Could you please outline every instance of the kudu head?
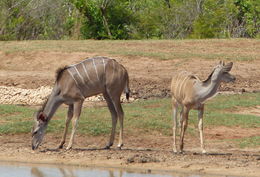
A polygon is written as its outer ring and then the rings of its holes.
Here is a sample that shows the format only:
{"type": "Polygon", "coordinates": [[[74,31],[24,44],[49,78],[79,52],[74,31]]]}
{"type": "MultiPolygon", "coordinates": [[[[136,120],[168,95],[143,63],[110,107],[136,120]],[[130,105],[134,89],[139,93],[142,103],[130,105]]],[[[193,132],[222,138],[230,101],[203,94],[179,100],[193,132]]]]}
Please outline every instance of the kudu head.
{"type": "Polygon", "coordinates": [[[32,130],[32,149],[34,150],[38,148],[38,147],[41,143],[43,139],[45,132],[45,131],[47,127],[48,121],[47,117],[42,111],[38,111],[35,115],[35,123],[32,130]]]}
{"type": "Polygon", "coordinates": [[[222,61],[220,61],[220,63],[216,66],[215,67],[211,77],[211,80],[217,82],[215,81],[226,82],[233,82],[237,79],[234,76],[229,73],[232,68],[233,64],[234,63],[230,62],[226,64],[222,61]]]}

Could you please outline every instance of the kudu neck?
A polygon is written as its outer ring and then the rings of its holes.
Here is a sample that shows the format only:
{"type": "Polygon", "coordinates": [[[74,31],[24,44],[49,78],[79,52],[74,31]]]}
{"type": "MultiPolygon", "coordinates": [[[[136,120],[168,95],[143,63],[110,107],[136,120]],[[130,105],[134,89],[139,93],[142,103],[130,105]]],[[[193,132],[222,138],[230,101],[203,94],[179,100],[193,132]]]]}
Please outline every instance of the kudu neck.
{"type": "Polygon", "coordinates": [[[62,103],[62,101],[54,92],[54,90],[50,95],[47,101],[42,110],[42,111],[45,115],[46,116],[48,121],[50,120],[58,108],[62,103]]]}
{"type": "Polygon", "coordinates": [[[202,82],[201,87],[199,89],[199,96],[201,101],[203,102],[212,97],[216,94],[221,82],[221,80],[219,79],[214,79],[213,81],[212,77],[214,73],[214,71],[213,71],[206,81],[202,82]]]}

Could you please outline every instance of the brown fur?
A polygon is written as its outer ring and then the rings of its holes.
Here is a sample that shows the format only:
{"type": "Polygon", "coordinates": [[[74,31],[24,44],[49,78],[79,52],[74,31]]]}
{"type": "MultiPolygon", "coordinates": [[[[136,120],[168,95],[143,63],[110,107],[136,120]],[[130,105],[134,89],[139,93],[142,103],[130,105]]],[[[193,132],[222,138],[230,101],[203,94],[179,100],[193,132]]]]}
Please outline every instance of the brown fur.
{"type": "Polygon", "coordinates": [[[69,67],[67,66],[63,66],[65,67],[61,67],[56,70],[56,78],[55,76],[57,82],[58,81],[59,81],[61,77],[63,72],[69,67]]]}
{"type": "Polygon", "coordinates": [[[112,128],[110,137],[106,149],[113,145],[115,134],[117,119],[120,123],[119,142],[118,146],[120,149],[123,145],[123,125],[124,113],[121,105],[120,96],[124,90],[128,99],[129,97],[129,80],[127,70],[115,60],[104,57],[95,57],[93,58],[87,59],[77,64],[60,68],[56,71],[56,81],[51,94],[46,102],[39,111],[38,115],[43,119],[48,121],[44,124],[36,124],[33,134],[32,148],[36,149],[42,141],[44,133],[49,121],[60,105],[63,103],[67,104],[69,107],[67,115],[66,123],[61,143],[58,148],[62,148],[65,142],[66,137],[69,124],[72,119],[74,119],[72,126],[72,131],[70,140],[67,149],[73,148],[72,147],[78,120],[80,116],[83,102],[85,98],[102,93],[104,97],[111,113],[112,121],[112,128]]]}
{"type": "Polygon", "coordinates": [[[181,107],[180,120],[181,133],[180,134],[180,151],[183,152],[184,141],[184,137],[185,131],[188,125],[188,117],[190,109],[195,109],[199,111],[198,117],[199,121],[198,125],[200,136],[202,152],[206,152],[204,148],[203,135],[203,122],[204,102],[215,95],[219,86],[221,82],[225,81],[227,82],[234,81],[235,77],[228,73],[231,69],[233,64],[232,62],[226,65],[222,62],[216,66],[206,80],[202,81],[198,78],[190,73],[184,72],[177,74],[172,78],[171,87],[173,113],[174,126],[173,127],[173,148],[174,152],[177,152],[176,144],[177,116],[177,110],[179,106],[181,107]]]}

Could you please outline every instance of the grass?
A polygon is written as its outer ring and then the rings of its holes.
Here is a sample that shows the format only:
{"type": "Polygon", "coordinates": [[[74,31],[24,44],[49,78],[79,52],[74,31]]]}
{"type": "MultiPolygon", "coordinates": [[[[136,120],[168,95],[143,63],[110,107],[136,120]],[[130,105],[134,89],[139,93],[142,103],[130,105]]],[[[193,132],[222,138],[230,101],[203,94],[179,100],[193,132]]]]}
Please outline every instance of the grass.
{"type": "Polygon", "coordinates": [[[21,106],[9,105],[1,105],[0,108],[0,133],[6,133],[10,134],[17,133],[25,133],[30,131],[32,123],[31,119],[33,119],[31,117],[34,111],[32,108],[25,107],[21,106]]]}
{"type": "Polygon", "coordinates": [[[239,126],[245,128],[260,127],[260,121],[259,116],[249,115],[239,114],[235,112],[239,110],[239,109],[249,107],[260,105],[260,93],[255,93],[257,94],[252,94],[230,95],[226,95],[218,96],[209,102],[208,106],[206,108],[205,117],[206,115],[207,119],[205,119],[207,124],[219,126],[219,125],[232,126],[239,126]],[[231,112],[228,111],[233,111],[231,112]]]}
{"type": "Polygon", "coordinates": [[[233,140],[236,141],[237,145],[238,143],[240,148],[253,147],[260,146],[260,136],[253,136],[255,137],[251,137],[239,139],[233,140]]]}
{"type": "Polygon", "coordinates": [[[107,55],[141,57],[146,57],[164,60],[177,59],[192,59],[197,58],[210,60],[211,59],[224,60],[222,59],[237,61],[235,60],[244,61],[255,60],[260,58],[260,54],[256,51],[260,51],[260,40],[250,39],[210,39],[206,40],[127,40],[129,41],[117,40],[113,41],[109,40],[98,41],[94,40],[84,40],[72,41],[61,40],[57,41],[53,40],[45,41],[0,41],[0,50],[6,54],[10,54],[18,52],[33,52],[37,51],[58,52],[77,52],[98,53],[98,55],[107,55]]]}
{"type": "MultiPolygon", "coordinates": [[[[126,131],[131,134],[131,133],[136,132],[149,134],[153,132],[158,132],[169,137],[172,132],[172,123],[170,99],[166,99],[142,100],[134,102],[130,104],[124,104],[125,118],[124,126],[126,131]]],[[[253,106],[260,105],[260,93],[250,93],[252,94],[232,95],[220,95],[209,101],[206,106],[204,118],[206,127],[226,126],[230,127],[237,126],[244,128],[260,128],[260,121],[259,116],[239,114],[233,112],[239,108],[249,107],[253,106]]],[[[5,134],[26,133],[30,132],[33,122],[33,116],[34,108],[14,105],[0,105],[0,134],[5,134]]],[[[81,134],[86,134],[96,136],[110,133],[111,127],[111,120],[109,110],[105,107],[84,108],[79,122],[79,126],[77,132],[81,134]]],[[[66,107],[61,107],[50,122],[48,128],[48,132],[56,132],[61,133],[64,127],[66,111],[66,107]]],[[[189,124],[188,133],[195,136],[197,123],[197,112],[191,110],[189,124]]],[[[257,137],[244,138],[239,140],[241,147],[252,146],[259,146],[259,136],[257,137]]]]}

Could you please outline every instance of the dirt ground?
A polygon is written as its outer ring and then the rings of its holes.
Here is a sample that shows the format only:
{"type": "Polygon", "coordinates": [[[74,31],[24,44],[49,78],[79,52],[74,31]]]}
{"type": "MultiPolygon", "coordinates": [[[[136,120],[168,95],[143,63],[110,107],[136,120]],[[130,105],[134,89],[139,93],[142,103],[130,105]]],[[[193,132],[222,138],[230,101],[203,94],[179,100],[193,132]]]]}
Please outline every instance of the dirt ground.
{"type": "MultiPolygon", "coordinates": [[[[217,60],[206,60],[196,59],[196,63],[194,60],[182,60],[184,59],[167,60],[151,59],[146,57],[114,56],[115,59],[126,67],[129,73],[130,79],[130,85],[133,97],[141,98],[158,97],[162,97],[169,96],[169,88],[171,77],[176,73],[184,70],[192,72],[198,76],[203,80],[210,74],[213,68],[219,61],[217,60]]],[[[81,61],[86,58],[99,55],[94,53],[74,52],[70,53],[54,52],[29,52],[5,53],[0,53],[0,79],[0,85],[20,87],[21,88],[38,88],[42,86],[52,86],[54,82],[55,74],[56,69],[65,65],[73,64],[81,61]]],[[[260,60],[256,60],[252,61],[239,61],[235,62],[231,73],[235,75],[237,79],[235,83],[222,84],[220,90],[221,91],[229,91],[242,92],[240,91],[256,92],[260,91],[260,60]]]]}
{"type": "MultiPolygon", "coordinates": [[[[186,137],[185,148],[187,151],[183,154],[174,154],[171,149],[172,138],[156,134],[142,135],[125,134],[125,146],[120,150],[113,146],[109,151],[101,148],[105,146],[108,136],[90,137],[86,137],[82,135],[77,135],[74,146],[72,150],[61,150],[56,148],[61,138],[61,134],[46,134],[44,142],[40,148],[35,151],[31,150],[30,134],[16,135],[0,136],[0,161],[47,164],[57,164],[74,165],[88,167],[114,167],[129,170],[137,169],[149,172],[166,171],[174,173],[202,174],[214,174],[218,176],[234,175],[235,176],[259,176],[260,172],[260,149],[238,149],[229,141],[219,142],[220,139],[230,140],[235,137],[241,137],[245,135],[247,131],[245,128],[240,134],[224,135],[228,130],[224,127],[220,127],[219,131],[205,129],[208,154],[204,155],[200,153],[199,144],[199,140],[193,137],[186,137]]],[[[260,131],[258,128],[253,131],[255,135],[260,131]]],[[[253,136],[252,130],[249,136],[253,136]]],[[[237,130],[232,130],[232,132],[237,130]]]]}
{"type": "MultiPolygon", "coordinates": [[[[141,135],[125,134],[125,145],[121,151],[114,147],[110,150],[105,150],[101,149],[105,144],[108,137],[84,137],[81,135],[77,135],[74,149],[68,151],[55,149],[60,139],[61,135],[47,134],[45,141],[38,151],[31,151],[31,135],[27,134],[15,135],[0,135],[0,161],[11,161],[45,163],[58,163],[85,166],[100,166],[130,168],[134,168],[152,170],[176,170],[182,172],[210,173],[215,174],[246,176],[259,176],[260,172],[260,148],[244,149],[238,149],[231,140],[235,138],[241,138],[259,135],[260,128],[243,129],[239,128],[216,127],[216,129],[205,129],[206,141],[208,152],[207,156],[200,154],[199,144],[199,140],[192,137],[186,137],[185,148],[188,151],[184,154],[173,154],[171,150],[172,138],[158,134],[154,135],[148,134],[141,135]],[[228,141],[219,141],[224,139],[228,141]]],[[[202,60],[198,59],[194,60],[166,60],[152,59],[144,57],[118,56],[112,56],[127,68],[130,76],[130,85],[132,92],[132,97],[139,98],[162,97],[169,96],[169,86],[171,78],[175,73],[183,70],[187,70],[193,72],[203,80],[207,78],[207,76],[218,62],[217,60],[202,60]]],[[[54,81],[55,70],[59,67],[79,62],[85,58],[98,55],[94,53],[74,52],[70,53],[58,52],[27,52],[5,53],[0,53],[0,85],[7,86],[13,86],[23,88],[37,88],[43,86],[52,86],[54,81]]],[[[231,73],[235,75],[237,79],[235,83],[221,85],[220,91],[247,92],[260,92],[260,60],[254,60],[252,61],[241,61],[235,62],[231,73]]],[[[244,110],[244,113],[250,113],[260,116],[259,107],[257,107],[253,110],[244,110]]]]}

